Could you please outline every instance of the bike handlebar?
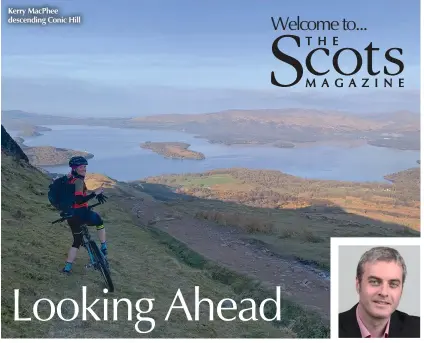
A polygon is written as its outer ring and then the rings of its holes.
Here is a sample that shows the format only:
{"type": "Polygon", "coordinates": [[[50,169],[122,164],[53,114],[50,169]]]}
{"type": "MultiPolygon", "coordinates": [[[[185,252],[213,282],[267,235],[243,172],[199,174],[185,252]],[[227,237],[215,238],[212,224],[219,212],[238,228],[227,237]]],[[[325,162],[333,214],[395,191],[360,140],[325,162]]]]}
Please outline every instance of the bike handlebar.
{"type": "MultiPolygon", "coordinates": [[[[65,216],[50,223],[54,224],[56,223],[65,221],[65,220],[70,218],[73,216],[69,215],[67,216],[65,216]]],[[[101,205],[101,204],[99,201],[98,203],[88,206],[88,209],[90,209],[99,205],[101,205]]]]}

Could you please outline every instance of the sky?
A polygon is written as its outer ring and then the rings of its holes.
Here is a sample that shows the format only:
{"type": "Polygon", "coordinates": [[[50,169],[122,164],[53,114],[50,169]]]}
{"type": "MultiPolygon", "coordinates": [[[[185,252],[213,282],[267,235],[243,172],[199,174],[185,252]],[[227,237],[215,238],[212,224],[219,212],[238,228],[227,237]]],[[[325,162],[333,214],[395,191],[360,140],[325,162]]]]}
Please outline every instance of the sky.
{"type": "MultiPolygon", "coordinates": [[[[394,109],[418,110],[420,79],[419,0],[409,0],[407,6],[399,6],[399,2],[391,0],[355,1],[300,1],[292,2],[251,0],[202,2],[193,0],[165,1],[120,0],[98,1],[64,0],[36,1],[2,0],[2,109],[16,109],[47,114],[86,116],[129,116],[168,113],[189,113],[210,112],[234,108],[263,108],[308,107],[356,111],[382,111],[394,109]],[[366,53],[364,49],[370,42],[381,50],[374,53],[374,70],[382,70],[386,65],[390,72],[398,68],[384,59],[384,52],[391,48],[403,48],[403,54],[391,53],[404,62],[404,88],[305,88],[305,78],[311,77],[305,66],[306,53],[317,47],[317,37],[324,37],[330,42],[333,36],[338,36],[339,46],[329,45],[330,57],[320,51],[311,59],[316,70],[332,69],[332,57],[339,48],[355,48],[362,54],[364,67],[355,77],[357,86],[362,86],[361,78],[366,76],[366,53]],[[81,15],[82,24],[9,24],[8,9],[46,6],[59,9],[59,16],[81,15]],[[296,20],[298,15],[302,20],[354,20],[358,26],[368,30],[341,31],[295,31],[274,29],[271,17],[296,20]],[[275,58],[272,52],[273,40],[284,34],[292,34],[301,36],[301,48],[297,47],[292,40],[285,39],[280,42],[279,48],[302,63],[305,73],[298,85],[290,88],[275,87],[270,83],[273,70],[279,82],[291,83],[296,75],[292,67],[275,58]],[[312,37],[313,44],[307,46],[305,36],[312,37]]],[[[345,53],[340,60],[341,69],[353,71],[353,54],[345,53]]],[[[338,76],[331,70],[328,76],[329,82],[338,76]]],[[[351,77],[343,76],[347,85],[351,77]]]]}

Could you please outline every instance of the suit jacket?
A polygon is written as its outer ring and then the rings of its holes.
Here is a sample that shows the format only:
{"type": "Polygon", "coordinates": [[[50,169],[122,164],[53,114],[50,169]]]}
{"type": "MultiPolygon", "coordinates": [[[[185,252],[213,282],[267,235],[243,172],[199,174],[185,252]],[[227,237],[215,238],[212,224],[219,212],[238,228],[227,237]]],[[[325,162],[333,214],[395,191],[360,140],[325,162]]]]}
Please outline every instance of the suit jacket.
{"type": "MultiPolygon", "coordinates": [[[[412,316],[400,311],[396,310],[391,314],[389,333],[388,338],[420,338],[420,317],[416,316],[412,316]]],[[[339,329],[338,338],[361,338],[361,333],[356,317],[356,310],[358,303],[349,310],[341,313],[339,313],[339,329]]]]}

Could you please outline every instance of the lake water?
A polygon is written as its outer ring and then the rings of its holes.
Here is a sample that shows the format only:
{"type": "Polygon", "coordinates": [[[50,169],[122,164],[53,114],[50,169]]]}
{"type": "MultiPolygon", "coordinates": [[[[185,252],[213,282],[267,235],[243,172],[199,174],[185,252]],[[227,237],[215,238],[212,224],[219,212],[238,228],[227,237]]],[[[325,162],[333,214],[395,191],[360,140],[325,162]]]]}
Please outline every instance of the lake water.
{"type": "MultiPolygon", "coordinates": [[[[107,175],[121,181],[131,181],[150,176],[175,173],[197,173],[219,168],[243,167],[257,169],[271,169],[301,177],[353,181],[384,181],[384,175],[417,166],[416,162],[420,157],[419,151],[405,151],[376,147],[367,145],[349,148],[333,146],[320,146],[290,149],[284,149],[268,147],[238,146],[228,146],[208,143],[205,139],[194,138],[194,135],[183,132],[113,128],[103,127],[59,125],[49,126],[53,131],[42,132],[42,136],[27,138],[24,143],[29,146],[40,146],[47,145],[84,151],[94,154],[94,158],[89,161],[88,171],[107,175]],[[206,160],[175,160],[167,159],[149,150],[142,149],[139,144],[145,141],[181,141],[191,144],[190,149],[201,152],[206,156],[206,160]]],[[[66,173],[70,168],[66,166],[45,167],[49,172],[66,173]]],[[[17,131],[9,131],[13,138],[17,135],[17,131]]]]}

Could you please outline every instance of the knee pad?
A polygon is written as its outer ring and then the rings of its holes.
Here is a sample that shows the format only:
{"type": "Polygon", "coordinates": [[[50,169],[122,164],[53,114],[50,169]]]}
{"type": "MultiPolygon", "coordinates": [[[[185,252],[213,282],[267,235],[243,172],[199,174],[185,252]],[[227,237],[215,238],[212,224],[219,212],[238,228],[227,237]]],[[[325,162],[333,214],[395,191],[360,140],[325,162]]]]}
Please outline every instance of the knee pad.
{"type": "Polygon", "coordinates": [[[79,234],[74,234],[73,237],[74,238],[73,242],[72,247],[79,249],[80,245],[81,247],[82,241],[82,233],[77,233],[79,234]]]}

